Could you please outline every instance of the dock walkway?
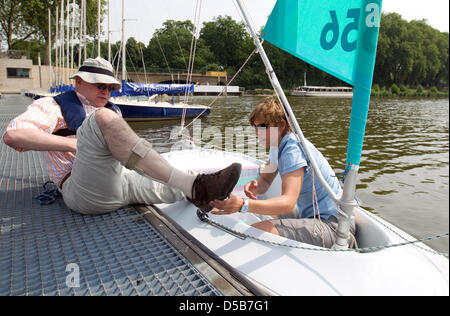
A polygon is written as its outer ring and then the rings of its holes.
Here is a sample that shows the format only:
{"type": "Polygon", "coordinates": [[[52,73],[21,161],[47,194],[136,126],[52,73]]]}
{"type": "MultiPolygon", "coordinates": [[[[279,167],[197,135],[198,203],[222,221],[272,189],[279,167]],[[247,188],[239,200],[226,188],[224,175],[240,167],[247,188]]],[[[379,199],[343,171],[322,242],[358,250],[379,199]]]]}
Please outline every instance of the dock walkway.
{"type": "MultiPolygon", "coordinates": [[[[90,216],[80,215],[68,209],[60,197],[54,204],[40,205],[35,199],[43,190],[42,185],[49,180],[42,155],[38,152],[17,153],[0,141],[0,295],[95,295],[174,295],[211,296],[235,294],[218,289],[215,285],[218,276],[206,277],[197,268],[205,263],[192,263],[168,242],[166,238],[137,212],[130,208],[125,208],[109,214],[98,216],[90,216]]],[[[31,99],[16,95],[5,95],[0,101],[0,135],[2,136],[9,121],[25,110],[31,99]]]]}

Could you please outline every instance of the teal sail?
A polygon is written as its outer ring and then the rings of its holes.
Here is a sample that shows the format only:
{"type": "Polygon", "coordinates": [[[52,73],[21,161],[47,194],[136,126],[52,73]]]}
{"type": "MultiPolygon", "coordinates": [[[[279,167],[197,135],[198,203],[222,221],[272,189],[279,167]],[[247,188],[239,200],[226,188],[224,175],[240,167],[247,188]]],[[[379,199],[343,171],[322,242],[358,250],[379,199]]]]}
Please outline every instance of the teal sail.
{"type": "Polygon", "coordinates": [[[347,159],[348,164],[359,165],[361,157],[365,129],[369,105],[380,22],[382,0],[347,0],[343,1],[329,0],[278,0],[262,33],[263,39],[320,69],[354,86],[354,92],[348,142],[347,159]]]}

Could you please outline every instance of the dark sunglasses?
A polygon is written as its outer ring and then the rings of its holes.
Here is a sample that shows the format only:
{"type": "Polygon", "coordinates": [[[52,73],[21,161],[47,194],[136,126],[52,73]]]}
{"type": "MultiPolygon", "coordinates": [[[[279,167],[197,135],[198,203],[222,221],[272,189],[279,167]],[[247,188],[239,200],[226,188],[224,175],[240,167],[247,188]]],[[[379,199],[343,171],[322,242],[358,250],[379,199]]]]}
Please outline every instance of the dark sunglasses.
{"type": "Polygon", "coordinates": [[[266,125],[268,124],[263,123],[259,124],[253,127],[260,129],[261,128],[266,128],[270,126],[266,125]]]}
{"type": "Polygon", "coordinates": [[[109,86],[105,84],[97,84],[96,86],[98,90],[104,91],[106,88],[109,92],[113,92],[119,90],[116,87],[111,85],[109,86]]]}

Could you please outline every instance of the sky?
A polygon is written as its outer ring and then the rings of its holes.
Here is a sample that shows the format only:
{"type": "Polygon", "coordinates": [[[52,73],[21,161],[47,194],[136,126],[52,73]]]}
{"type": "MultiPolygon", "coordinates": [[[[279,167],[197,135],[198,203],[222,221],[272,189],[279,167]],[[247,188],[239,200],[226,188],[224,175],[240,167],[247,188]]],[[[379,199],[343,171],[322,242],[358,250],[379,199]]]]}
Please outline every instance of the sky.
{"type": "MultiPolygon", "coordinates": [[[[197,0],[125,0],[125,18],[130,20],[126,22],[125,37],[133,37],[137,40],[147,45],[155,30],[162,27],[162,23],[168,19],[179,20],[194,19],[197,0]]],[[[397,12],[406,20],[415,20],[426,19],[429,25],[443,32],[449,32],[449,0],[383,0],[383,12],[397,12]]],[[[231,15],[235,21],[242,21],[234,0],[202,0],[200,19],[200,29],[203,22],[211,21],[219,15],[231,15]]],[[[254,25],[258,29],[264,26],[272,10],[276,0],[243,0],[252,18],[254,25]]],[[[111,12],[111,42],[121,41],[122,0],[110,0],[111,12]]],[[[104,28],[106,41],[107,22],[105,18],[104,28]]]]}

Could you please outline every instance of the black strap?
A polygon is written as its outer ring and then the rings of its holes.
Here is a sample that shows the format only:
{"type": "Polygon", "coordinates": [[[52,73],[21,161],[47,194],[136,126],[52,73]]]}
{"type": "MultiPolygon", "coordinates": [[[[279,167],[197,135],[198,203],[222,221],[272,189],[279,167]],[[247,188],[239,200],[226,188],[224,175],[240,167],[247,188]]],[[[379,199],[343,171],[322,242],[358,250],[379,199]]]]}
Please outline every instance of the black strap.
{"type": "Polygon", "coordinates": [[[110,71],[106,69],[94,67],[88,66],[83,66],[79,68],[79,72],[85,72],[102,74],[107,75],[113,77],[114,77],[114,74],[110,71]]]}
{"type": "Polygon", "coordinates": [[[63,128],[65,129],[61,129],[53,133],[53,135],[61,136],[65,137],[69,136],[76,135],[76,131],[72,130],[68,128],[63,128]]]}

